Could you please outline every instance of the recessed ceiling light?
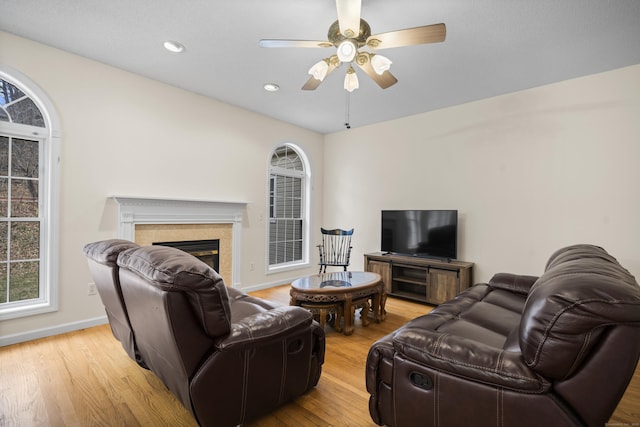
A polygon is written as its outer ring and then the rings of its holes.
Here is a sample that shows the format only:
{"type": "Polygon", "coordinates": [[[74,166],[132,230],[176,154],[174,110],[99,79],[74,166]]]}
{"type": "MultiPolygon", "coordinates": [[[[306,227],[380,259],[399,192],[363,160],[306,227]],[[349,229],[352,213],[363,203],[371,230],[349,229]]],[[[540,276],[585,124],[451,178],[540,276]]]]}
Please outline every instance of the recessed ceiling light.
{"type": "Polygon", "coordinates": [[[265,90],[271,92],[275,92],[279,90],[280,89],[278,85],[273,83],[268,83],[263,86],[265,90]]]}
{"type": "Polygon", "coordinates": [[[164,48],[169,51],[175,53],[179,53],[184,51],[185,47],[181,43],[174,41],[165,41],[163,44],[164,48]]]}

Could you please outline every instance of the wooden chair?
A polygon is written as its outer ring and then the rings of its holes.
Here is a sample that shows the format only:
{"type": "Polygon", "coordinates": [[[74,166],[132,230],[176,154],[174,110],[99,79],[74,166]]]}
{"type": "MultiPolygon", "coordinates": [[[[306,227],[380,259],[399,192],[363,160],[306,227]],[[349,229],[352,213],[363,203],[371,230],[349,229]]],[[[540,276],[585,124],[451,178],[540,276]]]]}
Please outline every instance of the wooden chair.
{"type": "Polygon", "coordinates": [[[353,229],[348,230],[336,229],[328,230],[321,227],[322,239],[322,243],[318,246],[320,258],[320,267],[319,274],[325,272],[327,266],[335,266],[342,267],[346,272],[350,262],[351,244],[351,237],[353,233],[353,229]]]}

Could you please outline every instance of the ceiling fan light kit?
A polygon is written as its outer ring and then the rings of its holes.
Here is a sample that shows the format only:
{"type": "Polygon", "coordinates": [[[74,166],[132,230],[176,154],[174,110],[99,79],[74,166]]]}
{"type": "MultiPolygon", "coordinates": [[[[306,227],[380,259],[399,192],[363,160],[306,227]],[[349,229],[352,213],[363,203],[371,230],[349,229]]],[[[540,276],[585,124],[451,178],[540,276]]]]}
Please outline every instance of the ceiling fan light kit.
{"type": "Polygon", "coordinates": [[[359,81],[355,71],[352,66],[350,66],[345,76],[344,83],[344,89],[348,91],[348,92],[352,92],[356,89],[359,88],[359,81]]]}
{"type": "Polygon", "coordinates": [[[392,61],[386,57],[378,54],[374,54],[370,56],[371,64],[374,70],[378,75],[382,75],[385,71],[389,70],[392,63],[392,61]]]}
{"type": "Polygon", "coordinates": [[[340,62],[345,63],[349,63],[353,61],[357,52],[357,48],[354,42],[348,39],[343,41],[338,45],[337,50],[337,55],[340,62]]]}
{"type": "Polygon", "coordinates": [[[383,56],[363,49],[371,49],[375,50],[422,44],[441,42],[445,40],[446,34],[446,27],[443,23],[411,28],[372,35],[369,24],[361,17],[361,0],[336,0],[336,6],[338,18],[330,27],[327,35],[328,41],[288,40],[263,39],[258,43],[262,47],[277,47],[336,48],[336,54],[313,65],[309,71],[311,78],[303,85],[302,90],[315,90],[325,78],[329,74],[343,63],[350,65],[345,76],[344,89],[351,92],[359,87],[358,78],[352,65],[354,63],[383,89],[387,88],[397,83],[397,79],[389,72],[392,61],[383,56]]]}
{"type": "Polygon", "coordinates": [[[329,69],[329,63],[327,59],[323,59],[312,66],[309,71],[308,74],[312,75],[314,78],[320,81],[323,81],[327,74],[329,69]]]}

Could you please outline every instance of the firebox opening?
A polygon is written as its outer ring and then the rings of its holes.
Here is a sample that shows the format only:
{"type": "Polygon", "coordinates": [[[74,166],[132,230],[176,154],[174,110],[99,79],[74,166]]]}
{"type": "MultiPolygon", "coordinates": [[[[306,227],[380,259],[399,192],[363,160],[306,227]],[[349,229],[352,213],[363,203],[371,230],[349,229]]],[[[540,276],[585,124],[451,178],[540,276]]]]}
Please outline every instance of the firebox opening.
{"type": "Polygon", "coordinates": [[[210,240],[175,241],[167,242],[153,242],[152,245],[159,245],[177,248],[194,256],[199,259],[219,273],[219,239],[212,239],[210,240]]]}

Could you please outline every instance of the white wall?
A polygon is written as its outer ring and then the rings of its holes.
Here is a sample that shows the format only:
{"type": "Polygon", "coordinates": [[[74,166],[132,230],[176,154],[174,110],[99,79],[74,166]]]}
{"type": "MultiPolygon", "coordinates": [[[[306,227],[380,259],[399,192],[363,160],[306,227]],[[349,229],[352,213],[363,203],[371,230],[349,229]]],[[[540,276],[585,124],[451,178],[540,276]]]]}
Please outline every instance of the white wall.
{"type": "Polygon", "coordinates": [[[640,169],[640,65],[366,127],[323,136],[36,43],[0,32],[0,62],[22,72],[39,85],[55,104],[62,123],[62,179],[60,267],[60,310],[56,313],[7,321],[0,323],[0,339],[66,328],[104,315],[99,298],[86,296],[90,278],[81,249],[86,242],[117,236],[115,209],[106,201],[109,195],[154,196],[249,202],[243,225],[242,286],[278,283],[315,271],[315,267],[274,275],[264,275],[267,160],[269,152],[281,142],[295,142],[309,155],[312,172],[312,239],[319,227],[355,227],[352,269],[361,269],[363,253],[379,250],[380,209],[458,208],[461,224],[459,259],[476,262],[474,281],[485,281],[498,270],[539,275],[551,251],[569,243],[588,242],[602,245],[636,276],[640,278],[640,169]],[[249,262],[255,262],[255,271],[250,271],[249,262]],[[210,176],[216,169],[217,181],[210,176]]]}
{"type": "Polygon", "coordinates": [[[540,275],[547,259],[554,250],[573,243],[594,243],[604,247],[639,279],[640,272],[640,65],[392,121],[325,136],[325,159],[333,159],[325,165],[324,225],[354,227],[354,269],[363,267],[362,253],[380,250],[380,209],[458,209],[460,222],[459,259],[475,262],[474,282],[487,281],[494,273],[503,271],[540,275]]]}
{"type": "Polygon", "coordinates": [[[244,288],[269,283],[283,283],[316,270],[314,257],[309,269],[266,275],[265,239],[268,163],[270,151],[282,142],[292,142],[301,147],[309,157],[312,174],[312,231],[319,228],[322,202],[323,162],[322,135],[290,125],[77,56],[8,34],[0,32],[0,62],[20,71],[38,84],[55,104],[62,126],[62,151],[60,247],[60,310],[55,313],[5,321],[0,326],[0,338],[18,335],[49,328],[64,330],[65,326],[104,316],[104,311],[98,296],[87,296],[87,285],[91,280],[81,249],[86,242],[117,237],[116,206],[106,198],[111,195],[123,195],[249,202],[243,221],[241,283],[244,288]],[[256,265],[252,272],[249,267],[250,262],[256,265]]]}

